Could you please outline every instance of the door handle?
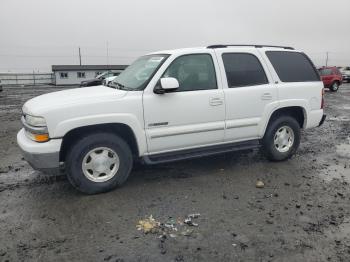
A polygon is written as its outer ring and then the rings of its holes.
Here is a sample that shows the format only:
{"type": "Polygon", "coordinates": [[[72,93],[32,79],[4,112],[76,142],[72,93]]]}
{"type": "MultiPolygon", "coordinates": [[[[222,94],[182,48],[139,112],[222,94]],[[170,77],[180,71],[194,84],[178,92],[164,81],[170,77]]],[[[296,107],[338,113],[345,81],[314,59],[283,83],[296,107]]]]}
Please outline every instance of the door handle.
{"type": "Polygon", "coordinates": [[[214,97],[210,98],[210,105],[213,106],[218,106],[223,104],[223,99],[219,97],[214,97]]]}
{"type": "Polygon", "coordinates": [[[262,100],[271,100],[272,98],[272,94],[270,93],[264,93],[261,97],[262,100]]]}

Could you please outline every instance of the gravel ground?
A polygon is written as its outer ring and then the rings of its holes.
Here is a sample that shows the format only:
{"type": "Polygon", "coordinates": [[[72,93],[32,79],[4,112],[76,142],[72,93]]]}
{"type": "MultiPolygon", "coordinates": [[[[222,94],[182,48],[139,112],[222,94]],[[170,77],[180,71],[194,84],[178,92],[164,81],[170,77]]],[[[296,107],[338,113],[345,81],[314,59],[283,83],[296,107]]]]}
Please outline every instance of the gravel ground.
{"type": "Polygon", "coordinates": [[[59,89],[50,87],[30,88],[5,88],[0,97],[0,261],[350,261],[350,85],[346,84],[336,93],[326,92],[326,107],[327,119],[322,127],[302,132],[301,146],[296,156],[285,162],[275,163],[269,162],[257,151],[249,151],[155,166],[137,166],[125,186],[110,193],[91,196],[82,195],[73,189],[64,176],[49,177],[31,169],[21,156],[16,143],[16,134],[20,127],[21,106],[28,98],[59,89]],[[201,213],[195,220],[199,227],[175,224],[178,230],[164,236],[159,232],[145,234],[136,228],[138,221],[151,215],[162,224],[172,218],[181,222],[190,213],[201,213]],[[256,188],[256,180],[264,181],[264,188],[256,188]]]}

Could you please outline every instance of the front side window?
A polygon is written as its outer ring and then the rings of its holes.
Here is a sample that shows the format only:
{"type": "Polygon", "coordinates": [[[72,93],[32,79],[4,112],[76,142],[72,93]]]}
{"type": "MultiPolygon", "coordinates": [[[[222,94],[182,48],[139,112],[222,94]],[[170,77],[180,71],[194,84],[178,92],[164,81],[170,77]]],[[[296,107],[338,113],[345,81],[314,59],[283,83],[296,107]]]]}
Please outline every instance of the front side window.
{"type": "Polygon", "coordinates": [[[279,51],[267,51],[266,54],[275,69],[275,70],[279,77],[282,82],[303,82],[320,81],[319,76],[315,68],[309,58],[305,54],[297,52],[279,51]]]}
{"type": "Polygon", "coordinates": [[[121,89],[130,90],[143,90],[151,79],[158,69],[164,62],[169,55],[161,54],[155,54],[153,55],[148,55],[140,57],[123,71],[119,75],[110,85],[117,88],[121,89]]]}
{"type": "Polygon", "coordinates": [[[222,56],[228,83],[229,88],[260,85],[269,83],[264,70],[260,62],[256,56],[251,54],[245,53],[224,53],[222,56]]]}
{"type": "Polygon", "coordinates": [[[211,55],[207,54],[194,54],[192,55],[187,55],[181,56],[175,59],[167,69],[162,77],[172,77],[177,79],[179,83],[179,87],[176,91],[193,91],[200,90],[217,89],[217,84],[215,70],[213,62],[211,55]]]}

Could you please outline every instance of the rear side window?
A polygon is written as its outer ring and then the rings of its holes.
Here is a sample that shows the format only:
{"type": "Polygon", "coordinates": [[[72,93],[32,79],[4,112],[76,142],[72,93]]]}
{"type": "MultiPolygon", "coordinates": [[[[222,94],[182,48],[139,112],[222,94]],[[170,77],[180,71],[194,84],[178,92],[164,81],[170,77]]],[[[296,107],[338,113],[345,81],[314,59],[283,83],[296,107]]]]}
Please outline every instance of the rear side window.
{"type": "Polygon", "coordinates": [[[266,84],[268,83],[267,77],[261,64],[257,57],[251,54],[245,53],[224,53],[222,56],[226,74],[229,88],[230,88],[259,85],[266,84]]]}
{"type": "Polygon", "coordinates": [[[309,59],[305,54],[296,52],[274,51],[267,51],[266,54],[276,71],[279,77],[282,82],[301,82],[320,81],[319,76],[316,70],[313,65],[309,59]]]}

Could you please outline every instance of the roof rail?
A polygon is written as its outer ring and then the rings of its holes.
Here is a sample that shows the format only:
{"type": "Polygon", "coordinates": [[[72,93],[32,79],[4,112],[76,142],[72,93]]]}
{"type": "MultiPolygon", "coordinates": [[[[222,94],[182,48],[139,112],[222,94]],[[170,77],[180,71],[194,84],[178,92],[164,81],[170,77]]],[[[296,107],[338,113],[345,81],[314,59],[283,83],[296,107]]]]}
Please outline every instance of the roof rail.
{"type": "Polygon", "coordinates": [[[235,44],[230,44],[226,45],[211,45],[206,47],[209,48],[213,49],[218,48],[224,48],[233,46],[236,47],[250,47],[261,48],[266,47],[281,48],[285,49],[294,50],[294,48],[293,47],[283,46],[265,45],[256,45],[250,44],[252,45],[246,44],[241,44],[243,45],[235,44]]]}

